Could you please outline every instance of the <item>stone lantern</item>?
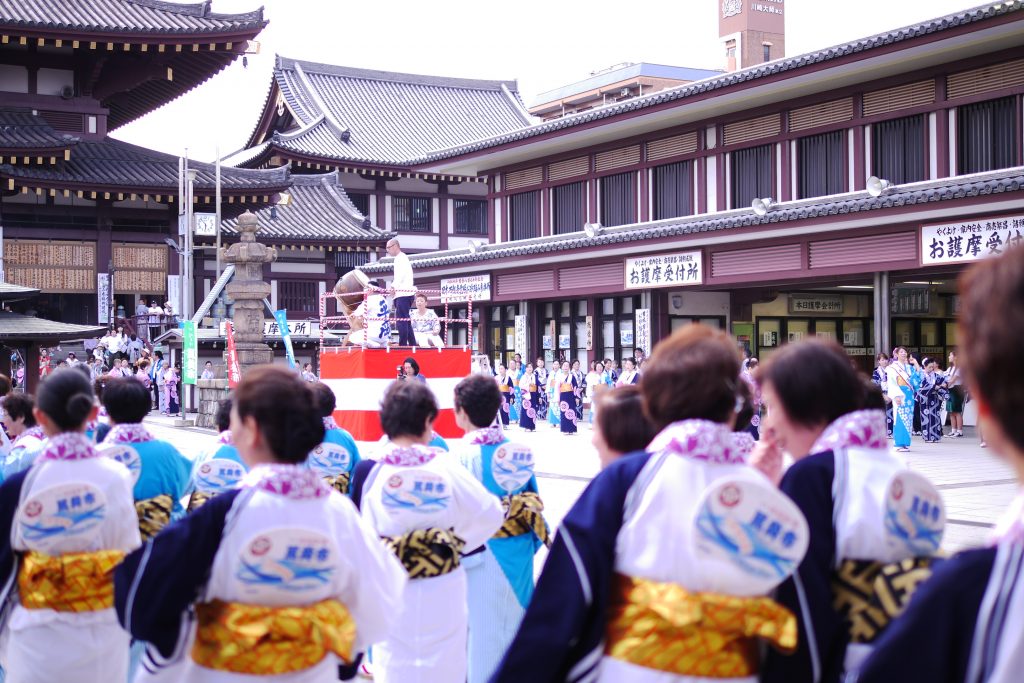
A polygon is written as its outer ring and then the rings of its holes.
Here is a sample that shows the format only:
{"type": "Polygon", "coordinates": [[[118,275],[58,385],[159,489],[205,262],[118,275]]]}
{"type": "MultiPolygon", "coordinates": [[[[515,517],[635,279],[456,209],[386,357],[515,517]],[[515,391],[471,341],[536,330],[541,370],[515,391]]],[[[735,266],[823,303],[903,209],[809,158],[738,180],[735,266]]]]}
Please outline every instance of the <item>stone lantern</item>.
{"type": "Polygon", "coordinates": [[[225,290],[234,302],[233,320],[235,345],[242,376],[251,367],[273,363],[273,351],[264,341],[264,300],[270,295],[271,285],[264,281],[263,270],[264,264],[274,262],[277,257],[276,249],[257,242],[255,235],[259,228],[257,217],[248,211],[239,216],[237,223],[240,241],[225,248],[222,254],[222,261],[235,266],[234,275],[225,290]]]}

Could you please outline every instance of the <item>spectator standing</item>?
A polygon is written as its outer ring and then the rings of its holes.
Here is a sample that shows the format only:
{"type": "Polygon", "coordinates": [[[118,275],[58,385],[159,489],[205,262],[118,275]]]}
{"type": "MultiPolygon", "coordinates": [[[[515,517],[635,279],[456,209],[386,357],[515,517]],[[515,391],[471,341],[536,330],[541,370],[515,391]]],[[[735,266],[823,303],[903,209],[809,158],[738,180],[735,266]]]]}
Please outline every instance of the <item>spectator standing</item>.
{"type": "Polygon", "coordinates": [[[398,238],[392,238],[386,245],[387,254],[393,258],[394,277],[392,282],[397,326],[399,335],[399,346],[413,346],[416,342],[413,332],[412,325],[409,319],[415,291],[413,271],[408,256],[402,253],[398,238]]]}
{"type": "Polygon", "coordinates": [[[597,450],[602,470],[615,461],[626,454],[644,450],[657,434],[657,432],[642,411],[642,393],[636,384],[612,389],[596,396],[595,403],[600,410],[596,410],[593,425],[592,443],[597,450]]]}
{"type": "Polygon", "coordinates": [[[301,374],[302,379],[307,382],[317,382],[318,378],[315,372],[313,372],[313,368],[312,363],[307,363],[303,366],[303,370],[301,374]]]}
{"type": "Polygon", "coordinates": [[[215,375],[212,361],[205,361],[204,368],[201,374],[200,379],[206,380],[213,379],[215,375]]]}
{"type": "Polygon", "coordinates": [[[944,373],[949,394],[947,402],[947,411],[949,415],[951,428],[949,436],[954,437],[963,437],[963,411],[965,403],[966,394],[957,359],[956,351],[949,351],[948,366],[944,373]]]}
{"type": "Polygon", "coordinates": [[[168,415],[168,395],[166,391],[166,375],[167,365],[163,357],[163,353],[159,350],[155,352],[156,360],[153,365],[151,376],[155,390],[157,394],[157,405],[162,415],[168,415]]]}
{"type": "Polygon", "coordinates": [[[145,349],[145,344],[134,332],[128,339],[126,343],[125,352],[127,356],[127,360],[134,366],[141,359],[143,350],[145,349]]]}

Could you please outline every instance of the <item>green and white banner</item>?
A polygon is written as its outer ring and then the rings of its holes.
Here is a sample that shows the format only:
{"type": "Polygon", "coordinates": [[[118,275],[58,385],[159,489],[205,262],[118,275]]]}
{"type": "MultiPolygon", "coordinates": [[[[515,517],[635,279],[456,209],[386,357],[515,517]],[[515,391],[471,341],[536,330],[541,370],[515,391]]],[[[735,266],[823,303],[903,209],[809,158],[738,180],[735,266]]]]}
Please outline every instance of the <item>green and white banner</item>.
{"type": "Polygon", "coordinates": [[[181,321],[180,325],[183,331],[183,346],[182,379],[182,384],[196,384],[197,380],[198,352],[195,323],[192,321],[181,321]]]}

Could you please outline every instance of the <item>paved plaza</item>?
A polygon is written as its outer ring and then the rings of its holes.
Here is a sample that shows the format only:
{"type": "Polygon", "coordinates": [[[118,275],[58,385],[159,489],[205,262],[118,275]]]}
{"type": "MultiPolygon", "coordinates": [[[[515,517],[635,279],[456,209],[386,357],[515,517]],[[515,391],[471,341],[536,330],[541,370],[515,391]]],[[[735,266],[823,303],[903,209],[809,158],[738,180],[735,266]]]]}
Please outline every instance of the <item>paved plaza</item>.
{"type": "MultiPolygon", "coordinates": [[[[953,439],[947,438],[938,444],[925,444],[916,436],[908,457],[910,467],[928,477],[942,491],[947,507],[948,523],[943,546],[949,552],[984,544],[992,526],[1011,501],[1017,488],[1012,470],[988,449],[982,449],[969,427],[967,437],[953,439]]],[[[529,433],[512,426],[507,432],[511,439],[528,444],[534,449],[537,461],[539,489],[545,502],[547,520],[554,529],[583,489],[599,470],[598,456],[590,442],[591,434],[589,427],[583,426],[578,434],[564,437],[557,429],[540,423],[536,432],[529,433]]],[[[171,441],[190,459],[215,442],[215,434],[210,430],[174,427],[173,420],[155,415],[145,420],[156,436],[171,441]]],[[[373,457],[377,444],[362,441],[359,445],[363,455],[373,457]]],[[[449,442],[454,448],[460,440],[453,440],[449,442]]]]}

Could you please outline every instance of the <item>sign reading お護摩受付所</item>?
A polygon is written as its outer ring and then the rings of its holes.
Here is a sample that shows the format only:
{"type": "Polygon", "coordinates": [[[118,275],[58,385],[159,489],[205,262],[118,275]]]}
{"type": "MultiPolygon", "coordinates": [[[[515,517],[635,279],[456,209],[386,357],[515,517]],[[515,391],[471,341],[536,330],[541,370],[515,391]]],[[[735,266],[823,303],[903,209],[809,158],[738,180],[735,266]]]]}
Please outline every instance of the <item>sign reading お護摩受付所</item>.
{"type": "Polygon", "coordinates": [[[473,301],[486,301],[491,299],[491,279],[489,274],[478,275],[441,279],[440,286],[442,303],[447,303],[473,301]]]}
{"type": "Polygon", "coordinates": [[[1007,248],[1018,245],[1024,240],[1024,216],[1017,215],[953,223],[925,225],[921,226],[921,261],[923,265],[967,262],[998,255],[1004,252],[1007,248]]]}
{"type": "Polygon", "coordinates": [[[625,266],[625,289],[643,289],[655,287],[699,285],[703,282],[702,251],[691,251],[631,258],[627,258],[625,266]]]}

